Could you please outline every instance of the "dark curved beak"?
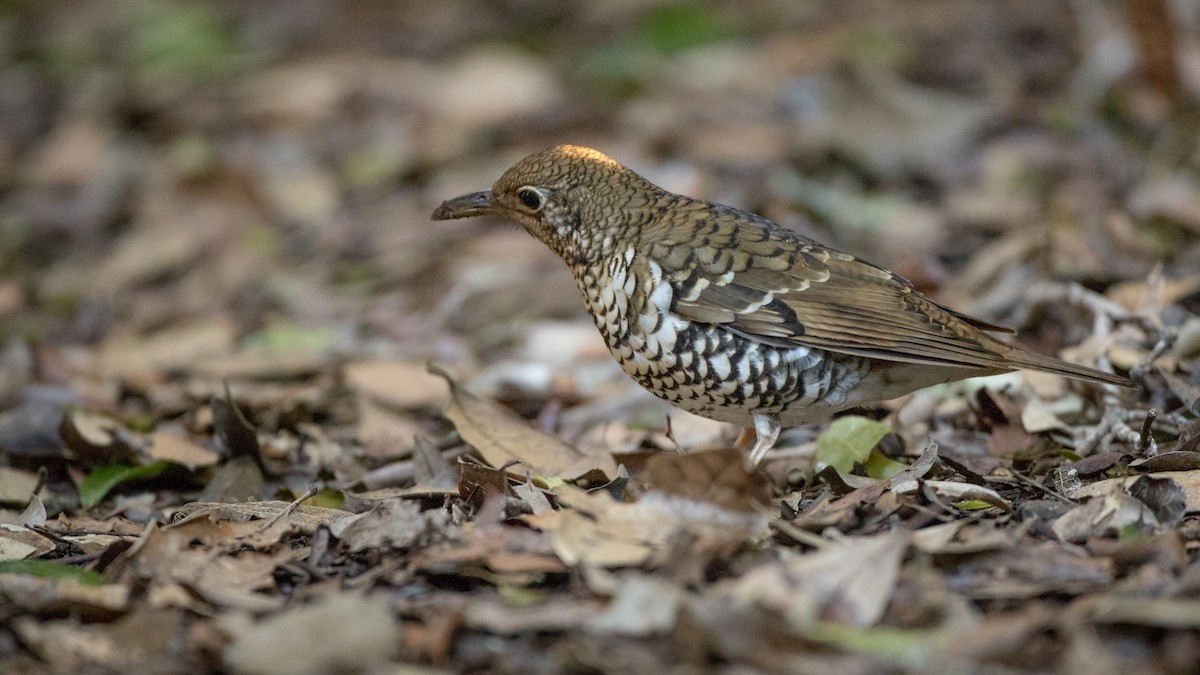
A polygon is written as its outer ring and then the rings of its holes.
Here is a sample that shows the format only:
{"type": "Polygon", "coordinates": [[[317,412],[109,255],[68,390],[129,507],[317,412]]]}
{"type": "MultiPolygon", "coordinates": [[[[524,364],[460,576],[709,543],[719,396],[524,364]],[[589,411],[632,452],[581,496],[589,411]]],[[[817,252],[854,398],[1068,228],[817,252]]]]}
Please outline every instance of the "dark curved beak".
{"type": "Polygon", "coordinates": [[[464,195],[445,201],[435,210],[431,216],[433,220],[445,220],[470,217],[492,213],[494,209],[491,199],[491,190],[484,190],[464,195]]]}

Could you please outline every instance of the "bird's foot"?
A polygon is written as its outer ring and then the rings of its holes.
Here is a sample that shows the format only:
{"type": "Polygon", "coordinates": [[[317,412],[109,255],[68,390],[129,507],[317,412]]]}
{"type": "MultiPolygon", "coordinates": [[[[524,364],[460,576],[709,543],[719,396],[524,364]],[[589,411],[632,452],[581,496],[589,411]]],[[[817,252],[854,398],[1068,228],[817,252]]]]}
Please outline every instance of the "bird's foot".
{"type": "Polygon", "coordinates": [[[754,421],[755,443],[744,458],[744,466],[748,472],[754,471],[777,440],[781,429],[781,424],[778,415],[770,414],[757,413],[753,415],[754,421]]]}

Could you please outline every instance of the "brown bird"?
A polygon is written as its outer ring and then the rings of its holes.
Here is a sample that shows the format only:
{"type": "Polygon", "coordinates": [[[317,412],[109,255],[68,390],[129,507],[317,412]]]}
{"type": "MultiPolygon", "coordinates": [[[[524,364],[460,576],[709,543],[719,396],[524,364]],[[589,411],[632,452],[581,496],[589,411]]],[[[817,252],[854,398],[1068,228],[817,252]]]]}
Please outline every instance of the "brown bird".
{"type": "Polygon", "coordinates": [[[621,367],[648,391],[688,412],[754,429],[756,439],[745,458],[748,469],[757,465],[775,442],[782,427],[819,421],[853,406],[894,398],[933,384],[1021,369],[1040,370],[1090,382],[1130,386],[1126,378],[1031,352],[995,338],[988,332],[1012,332],[949,309],[923,295],[901,276],[823,245],[760,216],[745,211],[668,192],[594,149],[559,145],[527,157],[506,171],[492,188],[446,201],[431,216],[437,220],[492,215],[517,222],[565,260],[598,329],[621,367]]]}

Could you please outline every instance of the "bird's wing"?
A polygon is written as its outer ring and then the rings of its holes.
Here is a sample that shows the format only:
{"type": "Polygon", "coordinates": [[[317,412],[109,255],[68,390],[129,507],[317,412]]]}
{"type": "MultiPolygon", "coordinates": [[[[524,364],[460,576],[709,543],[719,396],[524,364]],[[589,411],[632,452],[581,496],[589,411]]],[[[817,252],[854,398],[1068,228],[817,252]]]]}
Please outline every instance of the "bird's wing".
{"type": "Polygon", "coordinates": [[[917,291],[907,280],[877,266],[820,245],[757,216],[724,207],[704,205],[709,208],[692,211],[692,225],[648,233],[650,257],[674,284],[673,309],[680,317],[720,325],[744,337],[779,346],[805,346],[892,361],[1004,371],[1019,368],[1043,370],[1083,379],[1127,384],[1123,378],[1023,350],[986,334],[1004,329],[943,307],[917,291]]]}

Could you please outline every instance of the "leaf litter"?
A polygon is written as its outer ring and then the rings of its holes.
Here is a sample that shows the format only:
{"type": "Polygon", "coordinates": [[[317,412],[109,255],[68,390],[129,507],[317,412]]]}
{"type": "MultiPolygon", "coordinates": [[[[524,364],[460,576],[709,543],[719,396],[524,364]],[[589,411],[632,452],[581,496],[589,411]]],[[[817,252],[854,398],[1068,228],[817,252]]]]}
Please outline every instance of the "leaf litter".
{"type": "Polygon", "coordinates": [[[178,7],[156,2],[116,16],[101,1],[0,12],[5,36],[0,151],[0,672],[73,672],[1192,672],[1200,658],[1200,253],[1194,195],[1197,173],[1193,18],[1142,15],[1154,2],[1068,13],[1028,0],[999,15],[964,11],[959,3],[884,3],[868,13],[802,4],[654,2],[507,8],[452,1],[428,6],[336,8],[338,21],[312,21],[305,11],[236,10],[214,1],[178,7]],[[1033,349],[1132,375],[1137,391],[1100,390],[1041,373],[1015,373],[934,388],[785,433],[758,473],[746,474],[727,426],[682,414],[641,393],[613,364],[560,264],[528,235],[484,223],[427,221],[440,199],[488,185],[511,160],[565,139],[597,145],[670,189],[745,207],[892,269],[948,305],[1017,329],[1033,349]],[[1151,49],[1146,44],[1176,44],[1176,66],[1151,49]]]}

